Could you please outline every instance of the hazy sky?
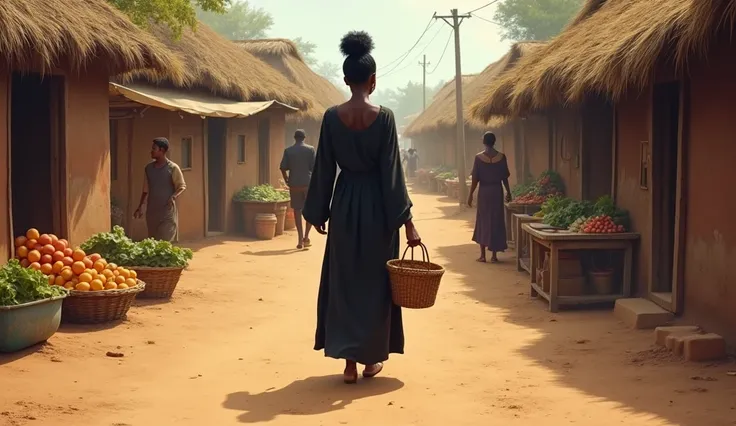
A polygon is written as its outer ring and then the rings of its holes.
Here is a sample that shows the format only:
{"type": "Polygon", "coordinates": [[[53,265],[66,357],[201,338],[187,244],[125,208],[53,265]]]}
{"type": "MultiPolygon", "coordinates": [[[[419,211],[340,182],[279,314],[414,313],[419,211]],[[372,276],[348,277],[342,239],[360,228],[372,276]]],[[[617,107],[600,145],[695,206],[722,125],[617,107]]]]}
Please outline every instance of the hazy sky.
{"type": "MultiPolygon", "coordinates": [[[[376,45],[374,53],[379,68],[378,75],[379,88],[402,86],[409,80],[421,82],[422,75],[419,63],[423,52],[431,64],[428,68],[428,72],[434,69],[441,56],[452,29],[440,19],[435,22],[417,47],[395,70],[387,74],[396,64],[385,67],[391,62],[403,55],[417,40],[435,11],[440,15],[450,15],[450,8],[458,8],[460,13],[468,12],[490,2],[490,0],[374,0],[370,1],[348,0],[249,0],[252,5],[263,8],[273,15],[275,23],[269,37],[293,38],[300,37],[317,45],[316,55],[320,61],[331,61],[341,65],[342,59],[338,47],[340,39],[349,30],[364,30],[371,34],[376,45]]],[[[506,53],[510,43],[500,39],[498,26],[477,18],[470,18],[461,25],[462,74],[477,73],[506,53]]],[[[442,80],[446,81],[454,77],[454,39],[450,39],[447,50],[438,67],[432,74],[427,76],[428,85],[433,85],[442,80]]],[[[490,6],[475,13],[486,19],[493,19],[495,6],[490,6]]]]}

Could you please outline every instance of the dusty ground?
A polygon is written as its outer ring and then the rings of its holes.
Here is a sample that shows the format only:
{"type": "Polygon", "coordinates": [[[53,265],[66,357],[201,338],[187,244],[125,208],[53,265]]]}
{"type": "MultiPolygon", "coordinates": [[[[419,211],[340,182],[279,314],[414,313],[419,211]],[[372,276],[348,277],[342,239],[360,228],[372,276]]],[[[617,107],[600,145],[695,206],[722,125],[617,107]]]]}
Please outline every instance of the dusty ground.
{"type": "Polygon", "coordinates": [[[283,237],[270,242],[212,241],[196,247],[195,258],[172,302],[158,304],[138,303],[124,323],[100,328],[66,326],[45,345],[0,359],[0,425],[227,425],[243,423],[265,423],[277,425],[539,425],[666,425],[709,426],[736,425],[736,378],[727,374],[736,364],[688,364],[653,349],[651,333],[626,330],[608,311],[548,313],[543,302],[529,300],[525,277],[515,271],[512,257],[505,255],[500,265],[475,264],[476,248],[471,243],[470,212],[459,214],[455,205],[430,195],[414,195],[417,225],[435,260],[447,267],[437,306],[430,310],[405,312],[407,355],[392,357],[382,377],[353,386],[341,384],[341,364],[311,350],[319,269],[323,252],[323,240],[315,235],[315,247],[307,252],[292,252],[293,237],[283,237]],[[107,351],[123,352],[123,359],[107,358],[107,351]]]}

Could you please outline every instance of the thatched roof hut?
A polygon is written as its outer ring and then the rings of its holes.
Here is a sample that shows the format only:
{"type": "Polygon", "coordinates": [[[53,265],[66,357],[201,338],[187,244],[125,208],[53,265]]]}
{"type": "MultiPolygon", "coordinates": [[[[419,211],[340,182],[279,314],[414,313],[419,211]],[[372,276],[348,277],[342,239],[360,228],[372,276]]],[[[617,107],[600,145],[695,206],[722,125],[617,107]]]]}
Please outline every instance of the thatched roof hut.
{"type": "Polygon", "coordinates": [[[0,6],[0,62],[13,68],[47,72],[60,65],[75,70],[82,70],[93,60],[104,59],[110,75],[137,69],[151,68],[167,71],[175,82],[181,79],[182,65],[163,45],[148,34],[136,27],[126,16],[103,0],[2,0],[0,6]]]}
{"type": "Polygon", "coordinates": [[[240,46],[274,68],[291,82],[310,94],[318,102],[311,107],[301,111],[289,118],[296,119],[307,118],[321,121],[323,114],[327,108],[345,102],[345,95],[327,79],[314,72],[304,61],[296,46],[291,40],[281,39],[262,39],[260,40],[245,40],[235,42],[240,46]]]}
{"type": "Polygon", "coordinates": [[[305,91],[289,81],[277,71],[248,52],[216,33],[206,25],[200,22],[195,30],[185,29],[179,40],[175,40],[170,29],[163,25],[152,25],[149,31],[168,48],[185,66],[181,80],[177,81],[170,72],[158,70],[147,70],[130,73],[121,76],[121,82],[142,81],[158,85],[204,92],[213,95],[243,102],[254,101],[278,101],[301,109],[313,107],[317,102],[305,91]]]}
{"type": "Polygon", "coordinates": [[[684,67],[689,56],[703,49],[714,33],[733,23],[736,18],[736,0],[587,0],[580,12],[562,33],[532,55],[521,59],[514,71],[492,85],[486,90],[483,102],[486,106],[478,110],[478,115],[484,119],[496,114],[519,114],[546,108],[557,103],[579,103],[588,94],[603,94],[616,100],[628,89],[641,89],[651,82],[659,60],[669,60],[680,68],[684,67]]]}
{"type": "MultiPolygon", "coordinates": [[[[452,128],[456,125],[456,88],[455,79],[452,79],[441,88],[433,98],[431,104],[415,119],[404,129],[404,137],[413,137],[419,134],[438,130],[443,127],[452,128]]],[[[467,91],[466,89],[477,75],[465,75],[462,80],[463,90],[464,95],[467,91]]],[[[482,127],[482,123],[474,122],[473,124],[482,127]]]]}

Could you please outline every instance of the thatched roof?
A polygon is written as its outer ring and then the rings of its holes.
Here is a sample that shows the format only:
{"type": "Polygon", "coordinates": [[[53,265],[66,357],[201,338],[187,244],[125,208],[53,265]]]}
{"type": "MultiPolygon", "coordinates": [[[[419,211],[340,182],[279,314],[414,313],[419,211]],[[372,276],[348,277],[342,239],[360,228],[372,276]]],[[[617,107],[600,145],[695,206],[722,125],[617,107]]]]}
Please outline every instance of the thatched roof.
{"type": "Polygon", "coordinates": [[[651,82],[658,62],[667,59],[680,68],[684,67],[688,58],[695,53],[704,51],[715,32],[726,26],[731,27],[736,17],[736,0],[587,0],[580,12],[562,33],[532,55],[521,59],[517,67],[486,90],[483,102],[485,106],[477,110],[479,117],[487,118],[495,114],[521,114],[559,104],[581,102],[587,94],[603,94],[615,100],[629,89],[640,90],[651,82]]]}
{"type": "Polygon", "coordinates": [[[179,40],[175,40],[170,29],[162,25],[152,25],[149,30],[156,38],[164,43],[185,65],[182,82],[177,82],[169,72],[147,71],[131,73],[121,76],[120,80],[124,83],[132,81],[143,81],[159,85],[191,90],[205,91],[210,94],[238,101],[267,101],[274,100],[299,108],[309,108],[318,103],[309,94],[289,81],[277,71],[231,41],[224,38],[204,24],[200,22],[195,30],[185,29],[179,40]]]}
{"type": "MultiPolygon", "coordinates": [[[[456,90],[455,78],[444,85],[433,98],[432,103],[415,119],[408,125],[404,131],[404,136],[409,137],[413,137],[422,133],[436,131],[442,128],[451,129],[456,125],[456,90]]],[[[467,87],[477,75],[464,75],[462,81],[464,96],[467,92],[467,87]]],[[[468,117],[464,117],[465,121],[473,127],[483,127],[482,123],[475,121],[468,121],[468,117]]]]}
{"type": "Polygon", "coordinates": [[[325,78],[317,74],[305,63],[296,46],[291,40],[281,39],[264,39],[262,40],[251,40],[237,41],[236,43],[274,68],[292,82],[313,96],[318,103],[311,108],[301,111],[291,117],[295,119],[306,118],[320,120],[327,108],[345,102],[345,96],[341,91],[325,78]]]}
{"type": "Polygon", "coordinates": [[[92,61],[96,60],[105,65],[111,75],[132,70],[145,68],[168,69],[175,79],[180,77],[181,65],[158,41],[135,26],[126,16],[103,0],[1,0],[0,5],[0,59],[5,65],[20,69],[37,69],[48,71],[55,67],[68,67],[75,71],[83,69],[92,61]]]}

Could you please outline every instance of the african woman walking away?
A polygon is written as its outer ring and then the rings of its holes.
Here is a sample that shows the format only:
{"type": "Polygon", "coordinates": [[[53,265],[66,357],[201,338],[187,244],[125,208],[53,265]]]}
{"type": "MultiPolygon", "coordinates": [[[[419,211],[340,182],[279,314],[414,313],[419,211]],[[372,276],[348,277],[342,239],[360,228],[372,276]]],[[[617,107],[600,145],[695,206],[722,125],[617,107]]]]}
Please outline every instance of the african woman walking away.
{"type": "Polygon", "coordinates": [[[486,262],[486,248],[492,252],[491,262],[498,262],[497,253],[505,250],[507,246],[504,212],[504,197],[502,184],[506,191],[506,201],[511,201],[511,194],[508,179],[510,175],[506,158],[504,154],[499,152],[494,149],[496,138],[493,133],[487,131],[482,139],[486,149],[475,156],[472,172],[472,183],[467,204],[472,207],[473,194],[480,183],[475,229],[472,240],[480,245],[480,256],[477,260],[481,262],[486,262]]]}
{"type": "Polygon", "coordinates": [[[341,50],[346,57],[343,66],[345,81],[352,91],[352,98],[345,103],[327,110],[323,118],[316,160],[303,214],[319,233],[328,235],[320,282],[315,350],[324,349],[326,356],[345,360],[344,382],[357,383],[357,364],[364,365],[363,377],[375,377],[381,370],[390,353],[404,353],[404,340],[401,309],[392,303],[391,288],[385,262],[398,257],[400,228],[404,225],[409,245],[415,246],[422,242],[412,222],[411,206],[403,176],[394,116],[391,110],[371,104],[369,97],[376,87],[376,64],[370,53],[373,47],[372,39],[365,32],[351,32],[342,39],[341,50]],[[333,191],[333,185],[338,164],[341,171],[333,191]],[[324,230],[329,219],[329,234],[324,230]]]}

